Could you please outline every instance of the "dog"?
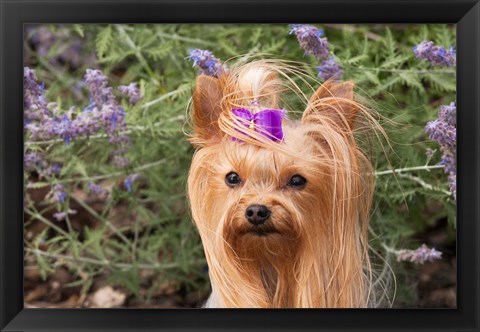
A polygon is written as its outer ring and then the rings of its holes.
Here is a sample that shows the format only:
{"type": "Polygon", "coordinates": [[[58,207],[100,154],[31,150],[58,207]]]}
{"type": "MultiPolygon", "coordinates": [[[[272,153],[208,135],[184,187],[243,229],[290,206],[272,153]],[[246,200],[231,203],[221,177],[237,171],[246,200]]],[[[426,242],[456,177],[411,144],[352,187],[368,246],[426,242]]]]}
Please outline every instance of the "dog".
{"type": "Polygon", "coordinates": [[[188,195],[193,219],[201,238],[209,269],[212,291],[204,307],[209,308],[363,308],[371,306],[373,295],[373,275],[369,257],[367,229],[375,184],[372,165],[356,138],[355,129],[360,119],[372,119],[366,108],[354,100],[354,83],[350,81],[326,81],[304,99],[306,106],[299,120],[289,120],[289,111],[279,108],[285,93],[294,89],[288,86],[297,86],[291,77],[294,72],[289,66],[274,60],[257,60],[236,67],[216,77],[197,75],[191,118],[192,134],[189,140],[196,149],[188,176],[188,195]]]}

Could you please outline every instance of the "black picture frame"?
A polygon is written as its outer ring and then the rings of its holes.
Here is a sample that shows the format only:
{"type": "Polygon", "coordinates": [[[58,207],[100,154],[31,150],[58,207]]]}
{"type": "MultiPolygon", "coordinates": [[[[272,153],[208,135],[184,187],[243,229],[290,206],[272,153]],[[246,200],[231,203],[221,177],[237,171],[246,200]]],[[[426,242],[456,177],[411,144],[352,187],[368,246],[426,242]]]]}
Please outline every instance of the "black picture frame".
{"type": "Polygon", "coordinates": [[[354,331],[479,331],[479,294],[480,284],[479,263],[480,241],[479,195],[480,185],[479,171],[480,85],[480,4],[478,0],[388,0],[380,1],[348,0],[306,1],[262,0],[254,2],[245,0],[162,0],[117,1],[101,0],[0,0],[1,45],[0,82],[0,185],[0,331],[145,331],[243,330],[258,331],[283,330],[354,331]],[[457,23],[457,63],[458,151],[457,155],[458,191],[457,262],[458,266],[457,309],[279,309],[265,310],[243,309],[230,310],[160,309],[23,309],[23,123],[22,119],[23,63],[23,23],[204,23],[457,23]]]}

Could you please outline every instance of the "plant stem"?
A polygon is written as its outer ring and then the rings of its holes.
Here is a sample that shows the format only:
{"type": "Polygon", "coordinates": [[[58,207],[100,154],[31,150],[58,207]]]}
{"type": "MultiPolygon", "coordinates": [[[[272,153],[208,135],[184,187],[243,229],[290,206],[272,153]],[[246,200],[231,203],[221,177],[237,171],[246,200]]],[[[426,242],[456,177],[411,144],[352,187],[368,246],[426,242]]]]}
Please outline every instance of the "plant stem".
{"type": "Polygon", "coordinates": [[[428,74],[450,74],[455,75],[457,71],[453,70],[422,70],[400,69],[387,69],[375,68],[359,66],[344,65],[345,67],[353,70],[362,71],[366,70],[369,71],[383,72],[398,73],[407,73],[428,74]]]}
{"type": "MultiPolygon", "coordinates": [[[[59,180],[55,183],[68,183],[77,182],[94,181],[115,177],[120,176],[125,174],[125,171],[117,171],[119,172],[114,172],[107,174],[88,177],[78,178],[71,178],[69,179],[59,180]]],[[[134,173],[160,165],[164,163],[168,159],[162,159],[154,162],[148,163],[137,167],[132,170],[132,173],[134,173]]]]}
{"type": "Polygon", "coordinates": [[[418,177],[414,176],[410,174],[403,174],[401,173],[397,175],[400,177],[405,178],[406,178],[413,181],[418,183],[419,184],[424,188],[430,190],[439,191],[447,195],[451,195],[453,194],[449,191],[439,188],[427,183],[422,179],[418,177]]]}
{"type": "Polygon", "coordinates": [[[156,35],[160,37],[168,39],[181,41],[191,43],[196,43],[208,46],[216,46],[215,42],[211,42],[204,40],[185,37],[175,34],[168,34],[160,32],[157,32],[156,35]]]}
{"type": "MultiPolygon", "coordinates": [[[[123,269],[130,269],[136,267],[140,269],[149,270],[165,270],[177,268],[181,266],[181,264],[177,262],[167,263],[157,263],[151,264],[141,263],[137,264],[119,263],[114,263],[108,260],[99,260],[91,258],[86,257],[82,257],[74,258],[73,256],[61,254],[55,254],[43,251],[36,249],[31,249],[27,248],[26,251],[30,253],[52,258],[61,259],[72,261],[75,261],[98,265],[123,269]]],[[[193,266],[206,264],[206,260],[201,259],[193,261],[189,264],[193,266]]]]}
{"type": "Polygon", "coordinates": [[[415,171],[429,171],[433,169],[440,169],[444,168],[444,165],[435,165],[427,166],[429,165],[424,165],[422,166],[408,167],[404,168],[387,170],[383,171],[377,171],[373,174],[376,176],[398,173],[410,172],[415,171]]]}
{"type": "Polygon", "coordinates": [[[73,199],[80,205],[88,212],[93,216],[103,222],[120,238],[128,245],[132,245],[128,238],[126,238],[124,234],[107,219],[100,215],[87,204],[80,199],[75,196],[71,195],[70,197],[73,199]]]}
{"type": "Polygon", "coordinates": [[[182,85],[177,88],[177,89],[163,95],[158,98],[146,103],[141,106],[141,108],[147,108],[155,104],[168,98],[176,95],[182,93],[191,88],[187,85],[182,85]]]}
{"type": "Polygon", "coordinates": [[[125,41],[130,48],[135,52],[135,55],[149,75],[151,80],[155,83],[154,84],[158,86],[160,84],[159,82],[155,77],[155,75],[153,71],[148,64],[148,63],[143,56],[141,52],[139,47],[137,47],[126,31],[122,25],[115,25],[116,28],[125,40],[125,41]]]}
{"type": "Polygon", "coordinates": [[[32,218],[37,219],[44,223],[44,224],[58,232],[58,233],[63,235],[69,239],[71,239],[71,235],[67,232],[63,230],[63,229],[52,223],[52,222],[45,218],[36,211],[32,211],[27,209],[25,209],[25,212],[31,216],[32,218]]]}

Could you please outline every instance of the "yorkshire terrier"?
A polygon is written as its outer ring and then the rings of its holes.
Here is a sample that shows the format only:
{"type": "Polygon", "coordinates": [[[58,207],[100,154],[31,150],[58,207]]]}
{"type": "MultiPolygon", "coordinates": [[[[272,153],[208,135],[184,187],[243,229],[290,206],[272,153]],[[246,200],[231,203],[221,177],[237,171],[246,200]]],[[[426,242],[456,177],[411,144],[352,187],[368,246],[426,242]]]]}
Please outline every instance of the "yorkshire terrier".
{"type": "Polygon", "coordinates": [[[190,141],[196,148],[188,178],[188,193],[194,222],[200,234],[209,268],[212,292],[204,307],[213,308],[358,308],[371,306],[373,280],[367,241],[367,227],[374,189],[374,177],[371,163],[354,135],[360,118],[372,119],[364,106],[354,100],[353,81],[326,81],[308,98],[303,94],[306,106],[300,120],[289,120],[286,110],[278,108],[289,85],[297,86],[290,76],[294,71],[288,66],[272,60],[258,60],[234,68],[216,77],[201,75],[197,77],[193,100],[192,124],[193,132],[190,141]]]}

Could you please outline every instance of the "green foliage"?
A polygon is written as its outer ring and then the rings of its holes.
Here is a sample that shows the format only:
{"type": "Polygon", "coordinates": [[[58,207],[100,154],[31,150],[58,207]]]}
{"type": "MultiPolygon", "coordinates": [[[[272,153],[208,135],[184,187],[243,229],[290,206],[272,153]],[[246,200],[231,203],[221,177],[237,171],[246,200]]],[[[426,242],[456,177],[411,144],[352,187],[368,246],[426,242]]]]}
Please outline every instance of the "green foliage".
{"type": "MultiPolygon", "coordinates": [[[[26,240],[26,263],[39,266],[43,278],[47,278],[60,265],[76,276],[84,294],[89,292],[96,276],[107,275],[107,283],[120,287],[142,301],[149,301],[157,286],[167,283],[205,293],[208,282],[203,251],[199,237],[191,221],[185,191],[188,168],[194,150],[188,143],[184,134],[187,111],[197,70],[186,59],[190,48],[208,49],[228,64],[246,60],[243,56],[271,57],[304,62],[303,70],[316,77],[315,66],[319,65],[313,57],[305,56],[294,36],[288,34],[289,26],[282,24],[258,25],[185,25],[160,24],[156,25],[95,25],[45,26],[52,31],[61,29],[67,37],[53,43],[46,54],[38,53],[26,39],[26,65],[35,69],[39,80],[45,82],[48,100],[57,100],[63,113],[73,105],[80,108],[88,106],[88,92],[82,84],[78,84],[87,68],[98,68],[108,76],[116,94],[118,85],[138,82],[144,99],[134,107],[122,100],[132,141],[128,156],[133,163],[127,170],[120,171],[113,166],[111,158],[114,149],[103,135],[73,141],[68,147],[61,141],[28,144],[28,148],[47,154],[50,162],[62,165],[60,178],[35,178],[34,174],[25,174],[28,191],[26,229],[34,220],[46,224],[45,230],[26,240]],[[41,190],[48,189],[55,182],[68,186],[69,195],[62,211],[72,208],[78,211],[61,223],[50,218],[56,207],[46,199],[36,200],[32,198],[41,190]],[[81,61],[77,64],[55,61],[76,39],[82,39],[81,61]],[[108,196],[97,200],[87,194],[87,184],[90,180],[112,191],[108,196]],[[141,173],[141,179],[130,193],[122,185],[125,176],[134,172],[141,173]],[[148,292],[141,292],[142,287],[149,288],[148,292]]],[[[323,28],[336,58],[344,71],[344,78],[355,80],[358,94],[378,113],[390,142],[373,140],[370,148],[377,171],[426,166],[422,169],[406,172],[410,177],[394,172],[377,176],[377,188],[371,224],[373,248],[384,254],[382,244],[392,248],[412,248],[420,244],[416,236],[441,219],[448,218],[453,240],[456,221],[454,204],[450,198],[444,170],[430,167],[441,160],[438,151],[429,162],[425,154],[427,148],[437,149],[437,145],[426,137],[423,130],[425,123],[435,118],[439,106],[455,100],[455,69],[433,69],[426,61],[415,59],[411,47],[423,40],[431,40],[443,46],[455,45],[455,27],[442,25],[375,26],[331,25],[323,28]]],[[[409,301],[412,289],[407,278],[401,278],[397,301],[409,301]]],[[[399,275],[406,275],[401,264],[392,264],[399,275]]],[[[33,35],[40,27],[34,27],[29,36],[33,35]]]]}

